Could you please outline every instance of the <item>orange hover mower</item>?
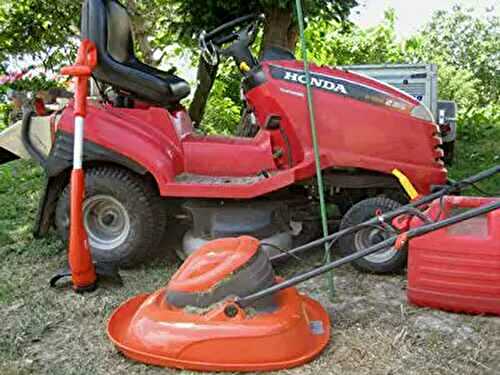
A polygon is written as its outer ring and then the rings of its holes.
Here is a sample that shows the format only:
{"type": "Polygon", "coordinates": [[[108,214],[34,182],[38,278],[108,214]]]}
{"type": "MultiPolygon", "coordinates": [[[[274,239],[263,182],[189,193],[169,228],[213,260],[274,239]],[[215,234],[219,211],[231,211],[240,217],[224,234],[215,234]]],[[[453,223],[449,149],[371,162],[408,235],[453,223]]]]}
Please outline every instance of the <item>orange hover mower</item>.
{"type": "Polygon", "coordinates": [[[298,293],[295,288],[289,288],[260,299],[249,308],[244,309],[236,303],[236,296],[251,294],[279,284],[267,255],[261,251],[259,241],[251,237],[241,237],[216,240],[205,245],[187,259],[166,287],[150,295],[142,295],[132,298],[121,306],[113,313],[108,326],[108,335],[119,350],[132,359],[155,365],[198,370],[219,371],[260,371],[294,367],[309,361],[319,354],[327,344],[330,336],[330,324],[328,315],[320,304],[298,293]]]}

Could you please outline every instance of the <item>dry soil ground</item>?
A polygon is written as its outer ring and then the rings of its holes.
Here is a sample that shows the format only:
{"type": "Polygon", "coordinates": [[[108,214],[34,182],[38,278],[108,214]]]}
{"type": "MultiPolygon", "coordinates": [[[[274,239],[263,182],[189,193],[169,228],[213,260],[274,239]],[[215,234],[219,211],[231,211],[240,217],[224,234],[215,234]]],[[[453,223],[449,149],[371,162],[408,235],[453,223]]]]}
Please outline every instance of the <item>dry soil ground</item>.
{"type": "MultiPolygon", "coordinates": [[[[335,271],[336,297],[329,301],[325,278],[312,280],[300,286],[300,290],[321,301],[331,316],[332,328],[331,343],[319,358],[306,366],[280,372],[290,374],[500,374],[500,318],[459,315],[413,307],[407,304],[405,293],[406,280],[404,276],[380,276],[360,274],[349,266],[335,271]]],[[[5,292],[0,309],[2,332],[0,338],[0,374],[163,374],[167,373],[180,374],[189,373],[137,364],[126,359],[118,353],[106,338],[105,327],[111,311],[125,299],[138,293],[154,290],[163,285],[179,263],[172,254],[138,270],[122,272],[125,283],[123,287],[104,285],[94,294],[82,296],[74,294],[67,289],[49,289],[47,281],[52,272],[65,262],[62,253],[35,257],[16,254],[1,262],[0,273],[5,292]]],[[[278,273],[288,275],[304,267],[297,262],[291,261],[277,269],[278,273]]],[[[317,254],[309,258],[317,262],[322,258],[317,254]]]]}

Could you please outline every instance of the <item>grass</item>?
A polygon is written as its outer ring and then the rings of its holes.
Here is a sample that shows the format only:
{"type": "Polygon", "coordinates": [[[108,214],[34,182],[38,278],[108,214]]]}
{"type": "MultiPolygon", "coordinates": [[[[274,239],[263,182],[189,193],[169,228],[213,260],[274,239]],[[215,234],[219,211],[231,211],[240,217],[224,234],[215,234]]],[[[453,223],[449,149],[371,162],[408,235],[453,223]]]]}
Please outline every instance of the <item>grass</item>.
{"type": "MultiPolygon", "coordinates": [[[[480,132],[465,131],[458,135],[454,164],[450,169],[450,176],[455,179],[460,179],[474,174],[480,171],[496,165],[500,164],[500,124],[482,127],[480,132]]],[[[500,192],[500,175],[499,175],[484,181],[479,185],[488,192],[500,192]]],[[[477,192],[470,192],[476,195],[477,192]]]]}
{"type": "MultiPolygon", "coordinates": [[[[66,289],[50,289],[46,283],[52,273],[65,262],[64,246],[56,237],[34,240],[30,231],[36,215],[40,191],[44,178],[42,171],[31,162],[19,161],[0,167],[0,316],[3,331],[0,336],[0,374],[143,374],[188,373],[145,366],[128,361],[115,350],[106,338],[105,329],[106,321],[112,310],[130,296],[161,287],[179,264],[173,255],[173,248],[179,244],[177,237],[165,242],[164,258],[146,267],[122,273],[126,285],[119,287],[105,284],[94,294],[86,296],[75,295],[66,289]]],[[[322,302],[332,318],[332,341],[323,354],[312,363],[282,374],[390,374],[394,373],[415,374],[494,374],[500,372],[500,318],[458,315],[412,307],[407,304],[405,294],[406,280],[405,276],[387,276],[363,275],[348,267],[335,271],[337,294],[330,302],[324,279],[311,280],[299,288],[322,302]]],[[[456,165],[450,170],[452,178],[460,178],[499,163],[500,126],[486,129],[481,138],[459,137],[456,165]]],[[[291,262],[278,269],[278,273],[286,276],[302,269],[298,263],[291,262]]],[[[500,181],[498,176],[481,185],[485,190],[500,191],[500,181]]]]}

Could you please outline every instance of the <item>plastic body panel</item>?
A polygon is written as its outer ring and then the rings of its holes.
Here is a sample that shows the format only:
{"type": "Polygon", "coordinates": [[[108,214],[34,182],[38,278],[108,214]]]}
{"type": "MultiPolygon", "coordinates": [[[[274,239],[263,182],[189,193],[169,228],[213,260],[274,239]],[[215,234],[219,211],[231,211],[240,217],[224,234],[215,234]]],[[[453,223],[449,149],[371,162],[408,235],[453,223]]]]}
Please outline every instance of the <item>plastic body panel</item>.
{"type": "Polygon", "coordinates": [[[251,316],[239,314],[231,319],[224,314],[224,308],[227,304],[217,307],[203,315],[193,314],[166,304],[165,289],[161,289],[153,294],[136,296],[123,304],[114,311],[108,323],[108,336],[115,346],[126,356],[137,361],[159,366],[202,371],[242,371],[247,372],[275,370],[299,366],[310,361],[320,354],[328,343],[330,336],[330,322],[328,314],[318,302],[299,294],[295,288],[289,288],[276,294],[278,309],[271,313],[256,314],[251,316]]]}
{"type": "MultiPolygon", "coordinates": [[[[493,314],[500,315],[500,211],[497,210],[487,215],[469,220],[428,234],[410,241],[408,268],[408,299],[410,303],[422,306],[452,311],[479,314],[493,314]]],[[[444,209],[441,217],[450,215],[453,211],[468,209],[480,206],[500,198],[456,197],[444,197],[444,209]]],[[[440,214],[439,202],[435,201],[427,213],[433,218],[440,214]]],[[[420,220],[413,219],[411,225],[416,226],[421,224],[420,220]]]]}
{"type": "MultiPolygon", "coordinates": [[[[156,107],[128,109],[96,104],[90,105],[85,129],[86,139],[122,155],[141,166],[155,177],[161,196],[220,198],[254,198],[315,176],[314,161],[304,86],[298,82],[289,82],[272,77],[271,65],[300,72],[303,65],[297,61],[265,61],[261,67],[265,80],[246,92],[246,97],[256,116],[261,129],[254,138],[207,136],[196,134],[185,111],[169,112],[165,109],[156,107]],[[280,116],[280,129],[265,129],[264,125],[270,116],[280,116]],[[189,179],[191,175],[215,178],[189,179]],[[237,180],[230,177],[240,177],[247,180],[237,180]]],[[[406,174],[421,195],[428,193],[432,184],[446,183],[447,173],[441,161],[442,151],[437,147],[441,142],[436,125],[413,117],[408,113],[419,103],[409,96],[369,78],[339,70],[311,65],[312,73],[327,79],[340,79],[349,90],[357,91],[367,89],[372,93],[380,94],[384,101],[377,104],[369,94],[366,100],[358,100],[350,95],[349,91],[338,90],[334,92],[317,87],[314,91],[322,168],[358,168],[389,174],[396,168],[406,174]],[[405,107],[396,109],[388,105],[394,102],[405,107]]],[[[57,129],[72,133],[71,104],[65,111],[57,129]]]]}
{"type": "MultiPolygon", "coordinates": [[[[321,77],[336,77],[341,82],[354,82],[361,86],[373,88],[374,91],[386,93],[405,102],[408,106],[407,111],[398,111],[385,105],[378,105],[365,101],[357,100],[350,96],[319,89],[313,90],[317,126],[322,163],[322,168],[337,167],[355,167],[390,174],[393,169],[397,168],[406,174],[421,194],[427,194],[431,185],[446,182],[446,171],[439,160],[443,152],[436,147],[442,142],[438,135],[439,131],[437,125],[410,116],[411,109],[418,105],[418,101],[403,93],[367,77],[325,67],[311,66],[312,72],[321,77]]],[[[302,68],[302,63],[297,61],[264,62],[263,67],[269,79],[267,83],[250,91],[247,96],[256,113],[259,122],[264,124],[268,113],[274,113],[282,117],[282,125],[289,138],[293,148],[295,161],[312,158],[312,149],[304,85],[272,78],[270,70],[275,67],[298,71],[302,68]]]]}

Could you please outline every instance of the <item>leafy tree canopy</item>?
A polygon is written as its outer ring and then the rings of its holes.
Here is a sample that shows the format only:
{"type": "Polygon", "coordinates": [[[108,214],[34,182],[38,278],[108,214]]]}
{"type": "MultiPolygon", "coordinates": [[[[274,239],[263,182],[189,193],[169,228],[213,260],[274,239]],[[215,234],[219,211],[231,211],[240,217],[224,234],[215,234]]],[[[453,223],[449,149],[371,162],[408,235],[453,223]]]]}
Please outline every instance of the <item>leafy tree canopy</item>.
{"type": "Polygon", "coordinates": [[[352,26],[348,32],[345,32],[343,25],[335,20],[317,19],[310,23],[306,31],[306,38],[311,57],[316,63],[333,66],[338,65],[371,64],[393,63],[400,62],[404,59],[404,50],[403,46],[397,39],[395,28],[395,24],[396,16],[394,10],[388,10],[382,23],[372,28],[364,29],[357,26],[352,26]]]}
{"type": "Polygon", "coordinates": [[[481,82],[482,94],[481,100],[484,105],[492,101],[498,102],[500,98],[500,18],[493,8],[488,11],[486,17],[478,17],[474,15],[474,9],[466,9],[456,5],[452,12],[439,11],[435,13],[431,21],[424,27],[423,31],[412,38],[408,41],[409,51],[420,60],[432,61],[454,67],[464,69],[472,73],[473,77],[481,82]]]}
{"type": "MultiPolygon", "coordinates": [[[[186,35],[189,37],[203,29],[210,29],[230,20],[240,16],[256,13],[263,13],[272,18],[273,12],[278,11],[282,13],[293,13],[294,0],[253,0],[241,2],[218,0],[174,0],[178,14],[177,21],[171,25],[179,30],[181,35],[186,35]]],[[[333,19],[340,21],[345,21],[349,15],[351,9],[358,4],[357,0],[304,0],[304,6],[307,11],[307,16],[311,18],[318,17],[333,19]]]]}
{"type": "Polygon", "coordinates": [[[47,68],[57,64],[57,61],[63,60],[67,61],[72,52],[68,39],[78,34],[78,23],[80,8],[80,1],[58,0],[45,1],[41,0],[4,0],[0,6],[0,66],[5,71],[9,57],[27,54],[42,61],[47,68]]]}

